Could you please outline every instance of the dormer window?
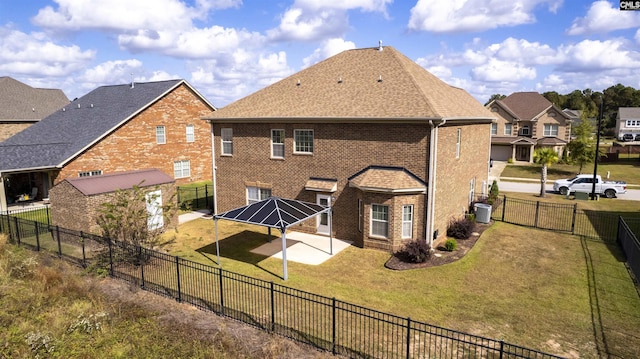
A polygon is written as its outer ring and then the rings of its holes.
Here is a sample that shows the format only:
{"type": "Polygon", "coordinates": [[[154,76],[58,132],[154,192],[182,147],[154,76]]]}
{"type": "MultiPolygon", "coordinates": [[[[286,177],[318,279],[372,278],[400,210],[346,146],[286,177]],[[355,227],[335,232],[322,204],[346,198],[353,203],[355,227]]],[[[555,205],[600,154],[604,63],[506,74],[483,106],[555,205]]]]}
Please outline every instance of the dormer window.
{"type": "Polygon", "coordinates": [[[528,136],[530,135],[529,126],[527,125],[523,125],[521,131],[521,135],[524,136],[528,136]]]}

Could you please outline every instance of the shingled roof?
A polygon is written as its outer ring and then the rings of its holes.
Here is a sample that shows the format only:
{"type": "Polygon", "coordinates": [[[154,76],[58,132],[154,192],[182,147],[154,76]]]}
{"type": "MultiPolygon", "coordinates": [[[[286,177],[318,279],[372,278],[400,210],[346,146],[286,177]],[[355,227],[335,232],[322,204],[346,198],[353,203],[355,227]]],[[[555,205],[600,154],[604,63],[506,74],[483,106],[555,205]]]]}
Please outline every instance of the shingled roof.
{"type": "Polygon", "coordinates": [[[2,76],[0,79],[0,121],[6,122],[23,121],[33,122],[37,121],[49,115],[69,103],[69,100],[61,89],[56,89],[34,88],[10,77],[2,76]]]}
{"type": "Polygon", "coordinates": [[[0,171],[4,171],[61,167],[79,153],[106,136],[165,95],[183,83],[189,85],[183,80],[164,81],[117,85],[99,87],[10,138],[0,143],[0,171]]]}
{"type": "MultiPolygon", "coordinates": [[[[495,103],[499,105],[517,119],[527,121],[535,120],[549,109],[554,108],[556,112],[568,119],[570,119],[568,115],[554,105],[543,96],[536,92],[515,92],[503,99],[494,101],[495,103]]],[[[488,105],[490,108],[491,104],[488,105]]]]}
{"type": "Polygon", "coordinates": [[[416,120],[450,118],[478,119],[487,120],[496,117],[464,90],[448,85],[390,46],[369,48],[344,51],[222,108],[205,118],[211,120],[253,122],[293,119],[352,119],[356,121],[387,120],[416,120]]]}

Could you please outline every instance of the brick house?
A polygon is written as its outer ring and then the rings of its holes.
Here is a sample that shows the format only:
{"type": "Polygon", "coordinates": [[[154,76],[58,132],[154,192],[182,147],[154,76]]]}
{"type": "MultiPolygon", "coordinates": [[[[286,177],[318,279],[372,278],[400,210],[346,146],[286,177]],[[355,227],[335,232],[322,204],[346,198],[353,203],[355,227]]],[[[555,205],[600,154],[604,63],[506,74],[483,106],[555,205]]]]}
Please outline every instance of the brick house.
{"type": "Polygon", "coordinates": [[[616,125],[615,130],[616,138],[622,141],[626,140],[622,137],[626,134],[631,135],[626,141],[631,141],[632,137],[634,141],[640,139],[640,137],[636,139],[636,136],[640,135],[640,107],[620,107],[617,114],[616,119],[616,125]]]}
{"type": "Polygon", "coordinates": [[[491,125],[491,159],[502,161],[510,160],[533,162],[533,155],[536,148],[543,147],[551,147],[562,157],[566,144],[570,141],[572,120],[565,112],[558,108],[537,92],[516,92],[501,100],[494,100],[485,106],[497,117],[497,122],[491,125]]]}
{"type": "Polygon", "coordinates": [[[212,158],[210,126],[199,118],[216,110],[209,102],[184,80],[165,81],[127,84],[100,87],[77,99],[37,123],[0,144],[0,173],[4,186],[0,186],[0,210],[4,210],[18,195],[36,193],[36,199],[47,197],[50,187],[68,178],[90,176],[143,169],[154,168],[172,176],[178,185],[195,181],[212,180],[212,158]]]}
{"type": "Polygon", "coordinates": [[[69,100],[62,90],[54,89],[34,88],[10,77],[2,76],[0,79],[0,142],[12,136],[30,126],[59,109],[68,104],[69,100]]]}
{"type": "MultiPolygon", "coordinates": [[[[51,203],[64,203],[64,205],[52,205],[50,215],[52,224],[67,229],[82,231],[86,233],[101,234],[101,230],[97,223],[100,205],[109,202],[114,193],[118,190],[131,190],[135,185],[155,195],[158,202],[167,205],[171,200],[176,207],[175,195],[176,191],[175,180],[171,177],[156,169],[142,170],[107,174],[100,176],[78,177],[68,178],[60,182],[49,191],[51,203]]],[[[149,208],[149,212],[154,214],[148,222],[149,228],[169,230],[178,226],[178,216],[176,211],[166,222],[164,217],[158,214],[158,208],[149,208]]]]}
{"type": "Polygon", "coordinates": [[[337,238],[349,240],[362,247],[396,250],[406,241],[414,239],[436,240],[444,238],[450,218],[462,216],[468,209],[474,195],[487,189],[490,142],[490,123],[495,120],[491,113],[465,91],[446,84],[390,46],[345,51],[299,72],[204,117],[211,123],[214,139],[214,188],[216,195],[216,214],[273,196],[334,206],[333,223],[325,216],[303,223],[297,230],[321,234],[331,233],[337,238]]]}

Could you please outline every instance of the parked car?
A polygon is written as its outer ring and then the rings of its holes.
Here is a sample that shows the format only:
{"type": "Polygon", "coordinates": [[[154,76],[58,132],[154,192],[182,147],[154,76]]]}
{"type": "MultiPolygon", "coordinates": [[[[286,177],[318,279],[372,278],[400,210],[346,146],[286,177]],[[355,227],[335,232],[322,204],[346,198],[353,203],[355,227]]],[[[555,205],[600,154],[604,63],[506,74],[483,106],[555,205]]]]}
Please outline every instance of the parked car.
{"type": "MultiPolygon", "coordinates": [[[[553,187],[554,191],[563,195],[578,192],[585,192],[592,193],[594,176],[591,174],[580,174],[570,179],[566,179],[556,180],[553,187]]],[[[627,189],[626,182],[622,181],[603,181],[600,175],[596,175],[596,183],[595,194],[603,195],[608,198],[613,198],[620,194],[626,193],[627,189]]]]}
{"type": "Polygon", "coordinates": [[[623,137],[622,135],[621,140],[625,142],[629,142],[634,141],[634,135],[629,133],[625,133],[627,134],[623,134],[623,137]]]}
{"type": "Polygon", "coordinates": [[[635,140],[636,141],[640,141],[640,134],[636,134],[635,137],[634,141],[635,140]]]}

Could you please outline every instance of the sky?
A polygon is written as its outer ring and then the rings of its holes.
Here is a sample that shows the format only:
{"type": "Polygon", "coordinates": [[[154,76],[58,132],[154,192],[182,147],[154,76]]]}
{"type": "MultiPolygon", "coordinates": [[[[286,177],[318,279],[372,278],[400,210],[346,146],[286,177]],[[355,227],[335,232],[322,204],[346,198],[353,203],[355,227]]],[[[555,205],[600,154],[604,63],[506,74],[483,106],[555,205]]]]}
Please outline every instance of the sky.
{"type": "Polygon", "coordinates": [[[561,94],[586,89],[601,91],[618,83],[640,89],[640,11],[620,11],[620,1],[556,0],[30,0],[0,0],[0,76],[9,76],[34,87],[62,89],[69,99],[80,97],[99,86],[171,79],[185,79],[216,107],[220,108],[344,50],[382,45],[393,47],[447,83],[464,89],[483,104],[494,94],[508,94],[519,91],[556,91],[561,94]]]}

